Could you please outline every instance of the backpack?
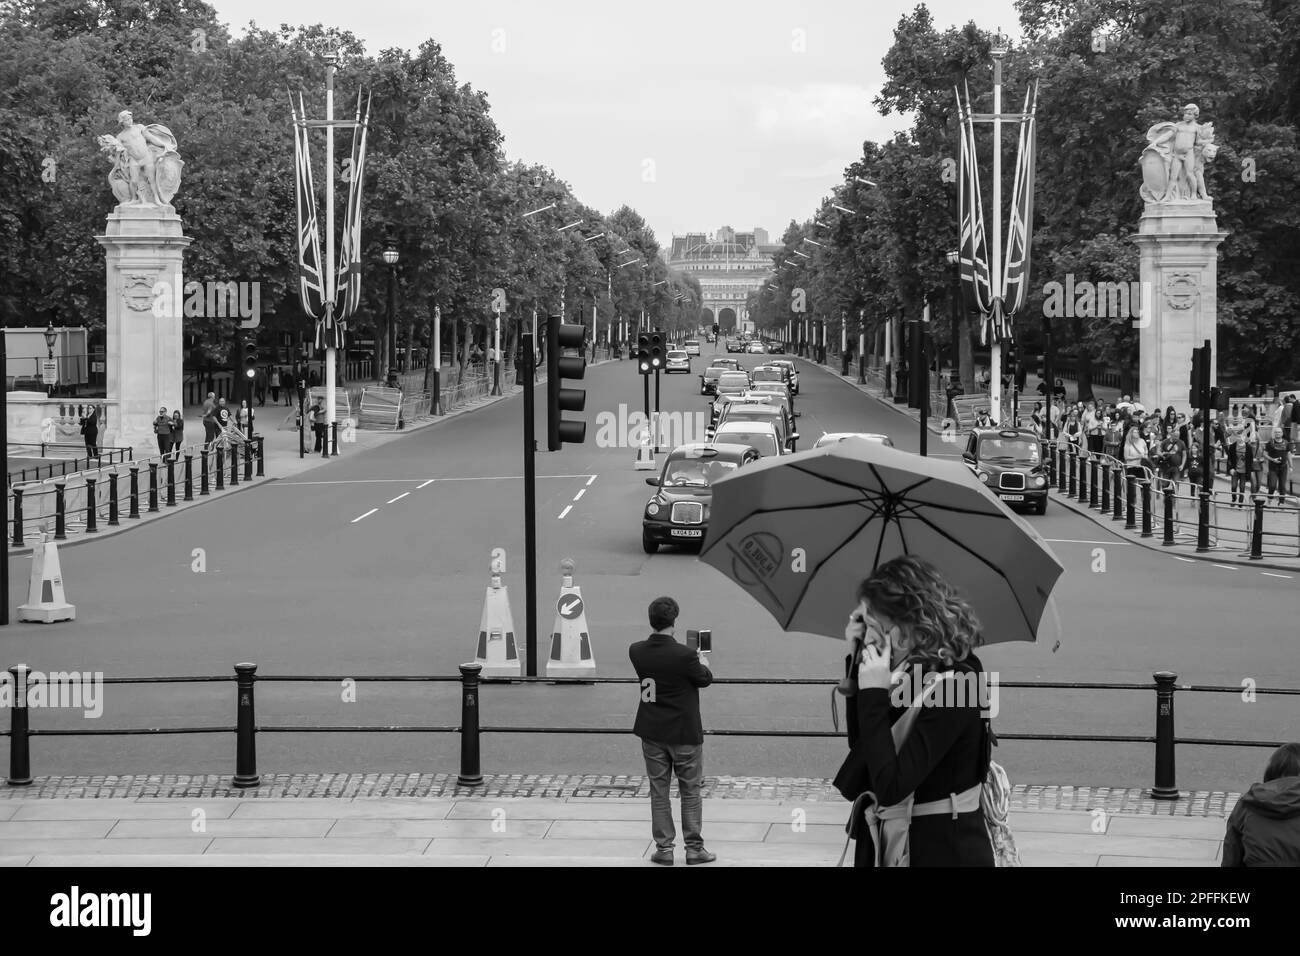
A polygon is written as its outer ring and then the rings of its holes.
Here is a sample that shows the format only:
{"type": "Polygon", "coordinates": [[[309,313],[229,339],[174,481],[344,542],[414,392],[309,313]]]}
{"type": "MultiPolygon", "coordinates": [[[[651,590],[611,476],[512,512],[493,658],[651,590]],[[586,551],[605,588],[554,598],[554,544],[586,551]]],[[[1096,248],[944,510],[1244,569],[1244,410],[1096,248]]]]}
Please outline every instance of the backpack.
{"type": "MultiPolygon", "coordinates": [[[[847,839],[837,866],[843,866],[851,840],[862,838],[862,829],[873,843],[876,867],[910,867],[909,837],[911,820],[914,816],[981,811],[997,867],[1020,867],[1021,862],[1007,818],[1012,788],[1007,774],[1000,765],[990,759],[984,782],[948,799],[917,804],[912,794],[893,806],[881,807],[871,791],[864,792],[853,801],[849,822],[846,826],[847,839]]],[[[926,686],[891,729],[896,751],[901,750],[927,696],[940,686],[940,681],[952,678],[955,672],[949,671],[926,686]]],[[[989,718],[983,718],[989,745],[996,745],[989,718]]]]}

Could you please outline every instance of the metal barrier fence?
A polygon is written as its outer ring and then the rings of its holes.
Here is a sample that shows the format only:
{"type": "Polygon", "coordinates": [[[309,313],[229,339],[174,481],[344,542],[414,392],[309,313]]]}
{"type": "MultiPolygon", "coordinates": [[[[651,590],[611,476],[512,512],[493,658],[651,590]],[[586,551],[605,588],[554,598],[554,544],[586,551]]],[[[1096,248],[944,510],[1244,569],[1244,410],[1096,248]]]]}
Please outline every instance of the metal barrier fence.
{"type": "MultiPolygon", "coordinates": [[[[103,678],[105,684],[182,684],[232,682],[236,684],[236,725],[154,728],[117,728],[81,730],[31,728],[26,689],[37,683],[26,664],[8,668],[14,689],[9,731],[0,733],[10,739],[9,786],[31,785],[31,737],[73,737],[214,734],[236,734],[235,771],[232,782],[235,787],[255,787],[261,783],[256,760],[256,740],[258,733],[377,733],[458,734],[462,737],[458,785],[475,786],[482,783],[481,736],[502,733],[631,735],[631,729],[602,727],[483,726],[480,722],[483,706],[481,700],[485,685],[570,684],[637,684],[637,678],[524,678],[480,679],[481,664],[461,664],[459,676],[321,676],[258,676],[256,663],[235,664],[233,676],[196,676],[152,678],[103,678]],[[460,683],[461,691],[460,724],[427,726],[353,725],[327,726],[257,725],[254,692],[257,682],[338,684],[344,680],[383,683],[460,683]]],[[[1276,741],[1178,737],[1175,722],[1175,692],[1241,694],[1241,686],[1178,685],[1176,673],[1161,671],[1153,674],[1153,683],[1001,682],[996,686],[1021,689],[1155,691],[1155,733],[1128,735],[999,733],[999,740],[1138,743],[1154,745],[1154,780],[1150,795],[1157,799],[1174,800],[1181,798],[1176,782],[1176,746],[1250,747],[1277,748],[1286,742],[1276,741]]],[[[710,736],[798,738],[846,737],[841,731],[783,730],[751,730],[719,728],[704,730],[710,736]]],[[[719,678],[713,685],[753,686],[764,685],[834,687],[836,680],[790,678],[719,678]]],[[[1300,689],[1254,688],[1257,695],[1300,696],[1300,689]]]]}
{"type": "Polygon", "coordinates": [[[1240,546],[1240,555],[1254,559],[1300,556],[1300,498],[1280,496],[1278,506],[1267,505],[1267,496],[1211,490],[1207,494],[1196,484],[1158,476],[1148,467],[1130,475],[1122,462],[1107,454],[1093,453],[1065,441],[1048,441],[1049,488],[1125,523],[1126,530],[1141,528],[1141,537],[1151,538],[1160,533],[1164,547],[1193,542],[1198,551],[1240,546]]]}
{"type": "Polygon", "coordinates": [[[147,499],[146,514],[177,505],[178,497],[187,502],[225,488],[227,480],[232,487],[243,481],[265,476],[264,436],[254,436],[249,445],[214,443],[187,445],[172,453],[49,478],[39,482],[15,483],[8,498],[7,531],[14,546],[23,546],[29,537],[53,528],[53,540],[63,541],[69,533],[97,533],[101,522],[107,526],[118,526],[124,508],[128,519],[141,518],[141,497],[147,499]]]}
{"type": "Polygon", "coordinates": [[[85,446],[80,444],[62,443],[12,443],[8,445],[10,457],[33,458],[49,458],[50,464],[21,469],[9,475],[10,485],[28,481],[37,481],[57,475],[74,474],[89,466],[92,459],[98,462],[114,464],[133,460],[133,448],[100,447],[101,456],[84,456],[85,446]],[[83,452],[83,457],[65,458],[48,454],[60,449],[68,449],[83,452]],[[31,450],[31,454],[26,453],[27,448],[31,450]]]}

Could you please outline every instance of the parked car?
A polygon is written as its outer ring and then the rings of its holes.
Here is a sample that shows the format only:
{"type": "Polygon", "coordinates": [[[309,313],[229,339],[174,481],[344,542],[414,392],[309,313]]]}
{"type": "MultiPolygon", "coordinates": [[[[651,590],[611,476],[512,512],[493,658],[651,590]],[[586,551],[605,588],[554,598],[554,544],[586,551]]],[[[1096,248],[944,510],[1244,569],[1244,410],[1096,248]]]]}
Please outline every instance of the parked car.
{"type": "Polygon", "coordinates": [[[972,430],[962,459],[989,489],[1010,507],[1032,506],[1036,515],[1045,514],[1048,496],[1047,478],[1043,445],[1037,433],[1027,428],[1002,429],[989,428],[972,430]]]}
{"type": "Polygon", "coordinates": [[[752,447],[731,443],[702,444],[695,443],[676,447],[669,453],[660,476],[646,479],[647,484],[656,487],[657,491],[644,507],[642,536],[644,552],[655,554],[661,544],[702,543],[708,524],[714,482],[740,467],[758,460],[759,452],[752,447]]]}
{"type": "Polygon", "coordinates": [[[680,372],[690,373],[690,357],[686,351],[682,350],[671,350],[667,352],[665,364],[665,373],[680,372]]]}
{"type": "Polygon", "coordinates": [[[847,439],[856,438],[879,442],[890,447],[894,447],[894,443],[888,435],[875,433],[825,433],[815,443],[813,447],[815,449],[838,443],[847,439]]]}

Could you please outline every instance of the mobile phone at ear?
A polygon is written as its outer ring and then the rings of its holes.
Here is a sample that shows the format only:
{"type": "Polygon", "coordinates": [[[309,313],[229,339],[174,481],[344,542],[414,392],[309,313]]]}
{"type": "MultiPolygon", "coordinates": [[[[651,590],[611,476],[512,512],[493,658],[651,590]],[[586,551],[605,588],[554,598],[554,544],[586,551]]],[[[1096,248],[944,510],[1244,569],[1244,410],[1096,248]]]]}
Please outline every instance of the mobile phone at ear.
{"type": "Polygon", "coordinates": [[[707,653],[711,652],[711,629],[703,629],[699,631],[698,639],[699,641],[699,651],[703,653],[707,653]]]}
{"type": "Polygon", "coordinates": [[[700,650],[700,631],[693,629],[689,629],[686,633],[687,646],[692,650],[700,650]]]}

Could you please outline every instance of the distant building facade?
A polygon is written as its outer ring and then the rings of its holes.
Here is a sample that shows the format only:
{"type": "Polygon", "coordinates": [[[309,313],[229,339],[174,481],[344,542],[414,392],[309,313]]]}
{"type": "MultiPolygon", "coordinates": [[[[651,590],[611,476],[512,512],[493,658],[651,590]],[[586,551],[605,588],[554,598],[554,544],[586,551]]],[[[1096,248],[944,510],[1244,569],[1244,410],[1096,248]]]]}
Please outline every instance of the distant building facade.
{"type": "Polygon", "coordinates": [[[750,232],[739,233],[725,225],[713,237],[700,232],[674,236],[667,258],[669,267],[695,277],[700,284],[703,302],[700,323],[707,328],[716,322],[724,332],[754,332],[754,325],[747,312],[746,303],[750,292],[760,290],[774,275],[773,257],[781,248],[780,244],[771,244],[766,229],[756,228],[750,232]]]}

